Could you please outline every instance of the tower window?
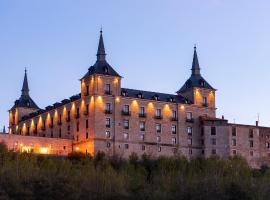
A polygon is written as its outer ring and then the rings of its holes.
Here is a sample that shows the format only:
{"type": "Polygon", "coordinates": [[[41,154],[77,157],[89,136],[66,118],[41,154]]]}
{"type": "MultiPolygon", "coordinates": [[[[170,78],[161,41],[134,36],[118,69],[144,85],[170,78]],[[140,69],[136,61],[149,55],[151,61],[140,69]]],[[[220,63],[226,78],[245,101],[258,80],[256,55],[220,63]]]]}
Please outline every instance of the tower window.
{"type": "Polygon", "coordinates": [[[206,107],[207,105],[207,97],[203,97],[202,101],[202,105],[206,107]]]}
{"type": "Polygon", "coordinates": [[[107,66],[104,67],[104,72],[107,73],[109,72],[107,71],[109,71],[107,66]]]}
{"type": "Polygon", "coordinates": [[[236,127],[232,127],[232,136],[236,136],[236,127]]]}
{"type": "Polygon", "coordinates": [[[110,118],[106,118],[105,124],[107,128],[110,128],[110,118]]]}
{"type": "Polygon", "coordinates": [[[105,92],[106,94],[110,94],[111,92],[110,84],[105,84],[105,92]]]}

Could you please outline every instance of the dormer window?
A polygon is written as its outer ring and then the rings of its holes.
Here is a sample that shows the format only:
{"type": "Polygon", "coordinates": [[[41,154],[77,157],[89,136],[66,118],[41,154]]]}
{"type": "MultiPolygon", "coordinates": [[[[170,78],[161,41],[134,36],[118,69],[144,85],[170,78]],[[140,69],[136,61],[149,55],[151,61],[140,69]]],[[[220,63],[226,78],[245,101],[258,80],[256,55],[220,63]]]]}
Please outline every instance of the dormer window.
{"type": "Polygon", "coordinates": [[[104,72],[107,73],[108,73],[108,67],[106,65],[104,68],[104,72]]]}
{"type": "Polygon", "coordinates": [[[140,93],[136,96],[139,98],[143,98],[143,97],[142,93],[140,93]]]}
{"type": "Polygon", "coordinates": [[[127,94],[127,92],[126,91],[122,91],[122,96],[126,96],[127,94]]]}
{"type": "Polygon", "coordinates": [[[201,79],[200,84],[203,88],[205,85],[205,81],[203,80],[202,81],[201,79]]]}
{"type": "Polygon", "coordinates": [[[170,97],[169,100],[170,102],[174,102],[174,98],[172,97],[170,97]]]}
{"type": "Polygon", "coordinates": [[[159,96],[157,95],[155,95],[154,98],[157,102],[159,100],[159,96]]]}

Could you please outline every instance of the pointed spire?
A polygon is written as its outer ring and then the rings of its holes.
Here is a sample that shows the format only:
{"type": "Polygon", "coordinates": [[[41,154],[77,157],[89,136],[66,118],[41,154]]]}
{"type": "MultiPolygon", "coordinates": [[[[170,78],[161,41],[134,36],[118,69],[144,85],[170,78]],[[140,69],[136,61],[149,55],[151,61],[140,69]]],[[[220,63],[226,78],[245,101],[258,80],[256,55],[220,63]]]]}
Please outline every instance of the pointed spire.
{"type": "Polygon", "coordinates": [[[23,84],[22,91],[21,89],[22,94],[20,95],[25,96],[29,96],[29,90],[28,83],[27,74],[27,70],[25,67],[25,72],[23,84]]]}
{"type": "Polygon", "coordinates": [[[98,47],[97,56],[97,61],[105,61],[106,54],[105,51],[104,45],[102,32],[102,28],[101,27],[100,34],[99,43],[98,47]]]}
{"type": "Polygon", "coordinates": [[[193,57],[192,70],[191,68],[192,72],[192,75],[200,75],[200,68],[198,58],[196,49],[196,45],[194,45],[194,53],[193,57]]]}

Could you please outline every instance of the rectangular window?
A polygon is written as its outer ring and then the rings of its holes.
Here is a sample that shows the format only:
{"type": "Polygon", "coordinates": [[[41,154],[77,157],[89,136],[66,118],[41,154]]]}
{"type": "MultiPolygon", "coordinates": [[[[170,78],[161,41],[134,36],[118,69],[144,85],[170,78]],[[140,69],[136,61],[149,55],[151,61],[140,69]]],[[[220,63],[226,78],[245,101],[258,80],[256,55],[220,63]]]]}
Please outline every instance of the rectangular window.
{"type": "Polygon", "coordinates": [[[145,138],[145,135],[144,134],[140,134],[140,138],[143,142],[145,138]]]}
{"type": "Polygon", "coordinates": [[[129,144],[126,144],[124,145],[125,149],[129,149],[129,144]]]}
{"type": "Polygon", "coordinates": [[[251,148],[253,148],[254,145],[252,140],[249,141],[250,147],[251,148]]]}
{"type": "Polygon", "coordinates": [[[124,129],[129,129],[129,120],[124,120],[123,126],[124,124],[124,129]]]}
{"type": "Polygon", "coordinates": [[[88,139],[89,135],[88,136],[88,132],[86,132],[86,139],[88,139]]]}
{"type": "Polygon", "coordinates": [[[129,113],[129,105],[124,105],[123,111],[127,113],[129,113]]]}
{"type": "Polygon", "coordinates": [[[128,133],[124,133],[124,139],[127,140],[129,139],[129,134],[128,133]]]}
{"type": "Polygon", "coordinates": [[[68,131],[70,131],[70,125],[68,125],[67,128],[68,131]]]}
{"type": "Polygon", "coordinates": [[[172,112],[172,118],[173,120],[177,120],[177,113],[174,109],[172,112]]]}
{"type": "Polygon", "coordinates": [[[212,149],[212,155],[216,155],[216,149],[212,149]]]}
{"type": "Polygon", "coordinates": [[[176,138],[174,136],[172,139],[172,144],[175,145],[176,143],[176,138]]]}
{"type": "Polygon", "coordinates": [[[61,128],[59,128],[59,138],[61,138],[61,132],[62,134],[61,128]]]}
{"type": "Polygon", "coordinates": [[[110,138],[110,131],[107,131],[105,132],[106,138],[110,138]]]}
{"type": "Polygon", "coordinates": [[[139,117],[145,117],[145,108],[144,107],[140,107],[139,113],[139,117]]]}
{"type": "Polygon", "coordinates": [[[159,145],[158,150],[158,152],[161,152],[161,147],[159,145]]]}
{"type": "Polygon", "coordinates": [[[110,128],[110,118],[106,118],[105,124],[106,126],[106,128],[110,128]]]}
{"type": "Polygon", "coordinates": [[[232,127],[232,136],[236,136],[236,127],[232,127]]]}
{"type": "Polygon", "coordinates": [[[76,111],[76,116],[74,117],[79,118],[80,116],[80,111],[79,106],[76,111]]]}
{"type": "Polygon", "coordinates": [[[107,142],[107,146],[106,144],[107,148],[109,148],[111,147],[111,143],[109,142],[107,142]]]}
{"type": "Polygon", "coordinates": [[[215,138],[211,138],[211,143],[212,145],[216,145],[216,139],[215,138]]]}
{"type": "Polygon", "coordinates": [[[111,91],[110,84],[105,84],[105,92],[106,94],[110,94],[111,91]]]}
{"type": "Polygon", "coordinates": [[[249,138],[253,138],[253,129],[249,129],[249,138]]]}
{"type": "Polygon", "coordinates": [[[188,145],[192,145],[192,139],[190,137],[188,140],[188,145]]]}
{"type": "Polygon", "coordinates": [[[207,106],[207,97],[203,97],[202,101],[202,105],[205,106],[207,106]]]}
{"type": "Polygon", "coordinates": [[[156,109],[156,117],[161,117],[161,109],[156,109]]]}
{"type": "Polygon", "coordinates": [[[188,135],[192,135],[193,130],[192,127],[187,127],[187,131],[188,135]]]}
{"type": "Polygon", "coordinates": [[[145,145],[142,145],[141,148],[142,151],[145,151],[145,145]]]}
{"type": "Polygon", "coordinates": [[[88,96],[89,94],[89,85],[87,85],[86,88],[86,92],[85,96],[88,96]]]}
{"type": "Polygon", "coordinates": [[[232,150],[232,154],[235,155],[237,154],[236,150],[232,150]]]}
{"type": "Polygon", "coordinates": [[[232,146],[236,146],[236,139],[232,139],[232,146]]]}
{"type": "Polygon", "coordinates": [[[176,134],[176,125],[172,125],[171,129],[172,133],[172,134],[176,134]]]}
{"type": "Polygon", "coordinates": [[[216,135],[216,127],[211,127],[211,135],[216,135]]]}
{"type": "Polygon", "coordinates": [[[204,145],[204,139],[201,140],[201,145],[204,145]]]}
{"type": "Polygon", "coordinates": [[[192,112],[187,112],[186,114],[187,120],[192,120],[193,119],[192,112]]]}
{"type": "Polygon", "coordinates": [[[161,133],[161,124],[156,124],[156,131],[157,133],[161,133]]]}
{"type": "Polygon", "coordinates": [[[86,128],[87,130],[89,125],[88,124],[88,119],[86,119],[86,128]]]}
{"type": "Polygon", "coordinates": [[[270,143],[268,142],[266,142],[266,148],[270,149],[268,148],[270,148],[270,143]]]}
{"type": "Polygon", "coordinates": [[[79,122],[77,122],[76,127],[78,133],[79,131],[79,122]]]}
{"type": "Polygon", "coordinates": [[[105,110],[107,113],[111,111],[111,104],[110,103],[106,103],[105,108],[105,110]]]}
{"type": "Polygon", "coordinates": [[[161,142],[161,137],[159,136],[157,136],[157,142],[161,142]]]}
{"type": "Polygon", "coordinates": [[[140,131],[145,131],[145,122],[140,122],[140,131]]]}

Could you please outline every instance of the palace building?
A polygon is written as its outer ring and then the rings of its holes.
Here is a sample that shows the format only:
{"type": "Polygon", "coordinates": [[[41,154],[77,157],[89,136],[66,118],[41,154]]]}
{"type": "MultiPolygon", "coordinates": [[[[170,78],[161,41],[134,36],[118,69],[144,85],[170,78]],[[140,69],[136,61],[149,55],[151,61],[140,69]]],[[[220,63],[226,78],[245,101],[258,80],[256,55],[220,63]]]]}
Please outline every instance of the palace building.
{"type": "Polygon", "coordinates": [[[96,61],[81,79],[81,90],[79,94],[75,95],[42,109],[32,100],[30,96],[26,70],[24,78],[21,96],[9,111],[9,134],[1,134],[0,139],[5,141],[10,149],[37,153],[65,155],[75,150],[93,155],[99,151],[103,151],[108,155],[117,155],[127,158],[133,151],[139,155],[148,154],[155,156],[169,156],[182,155],[188,158],[218,156],[225,158],[236,155],[240,155],[247,159],[251,166],[257,167],[263,164],[270,164],[270,128],[260,127],[257,122],[255,126],[228,123],[224,118],[216,118],[215,90],[201,75],[196,46],[194,52],[190,77],[175,94],[170,94],[125,88],[121,84],[122,77],[107,61],[101,30],[99,41],[96,61]]]}

